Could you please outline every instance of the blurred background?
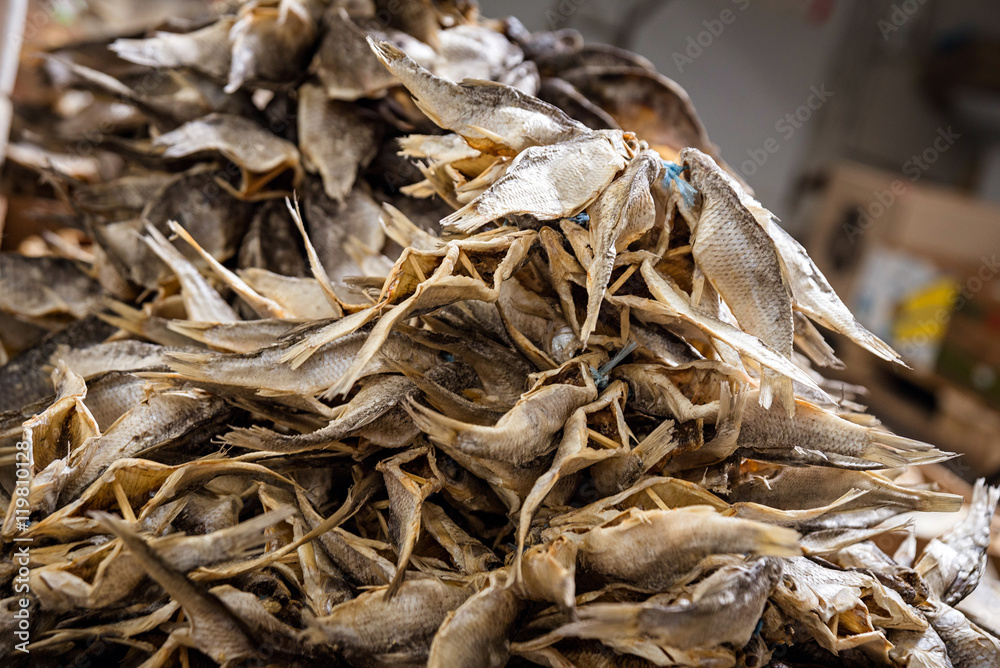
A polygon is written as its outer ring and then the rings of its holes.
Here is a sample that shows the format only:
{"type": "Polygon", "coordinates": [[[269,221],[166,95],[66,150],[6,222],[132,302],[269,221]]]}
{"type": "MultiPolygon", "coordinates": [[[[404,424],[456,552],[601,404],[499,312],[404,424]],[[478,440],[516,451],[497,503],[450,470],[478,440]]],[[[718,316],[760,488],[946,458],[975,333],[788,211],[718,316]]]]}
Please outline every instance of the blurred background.
{"type": "Polygon", "coordinates": [[[804,245],[861,320],[902,352],[913,370],[903,372],[844,342],[834,342],[846,368],[840,377],[868,387],[871,409],[897,431],[967,454],[958,465],[966,475],[1000,472],[1000,222],[1000,11],[995,0],[482,0],[485,16],[517,16],[529,30],[578,29],[588,41],[611,44],[637,52],[686,89],[720,154],[754,188],[756,195],[804,245]]]}
{"type": "MultiPolygon", "coordinates": [[[[868,404],[894,430],[967,454],[958,465],[966,476],[1000,474],[1000,126],[1000,13],[995,0],[480,0],[483,15],[499,18],[514,15],[531,31],[579,31],[587,41],[611,44],[639,53],[686,90],[722,156],[808,250],[859,319],[903,353],[912,370],[892,368],[857,348],[834,340],[846,367],[839,377],[869,388],[868,404]]],[[[23,76],[14,83],[18,48],[11,25],[24,25],[28,43],[41,47],[70,43],[84,35],[96,39],[110,22],[118,34],[182,16],[195,16],[208,5],[202,0],[162,3],[131,0],[0,0],[0,37],[4,37],[0,76],[0,141],[6,137],[10,114],[7,92],[29,105],[37,87],[23,76]]],[[[3,249],[28,248],[36,241],[19,234],[38,222],[19,220],[25,208],[0,193],[0,221],[4,221],[3,249]]],[[[97,162],[59,165],[68,172],[103,169],[97,162]]]]}

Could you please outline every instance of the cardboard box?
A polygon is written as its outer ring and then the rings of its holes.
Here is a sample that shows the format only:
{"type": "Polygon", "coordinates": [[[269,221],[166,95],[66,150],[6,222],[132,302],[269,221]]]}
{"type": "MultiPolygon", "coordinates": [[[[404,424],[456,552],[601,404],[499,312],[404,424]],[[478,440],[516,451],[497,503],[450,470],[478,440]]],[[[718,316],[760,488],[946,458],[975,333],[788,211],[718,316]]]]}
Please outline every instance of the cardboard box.
{"type": "Polygon", "coordinates": [[[857,273],[871,248],[877,246],[904,250],[944,265],[981,265],[1000,255],[1000,205],[972,198],[950,189],[910,179],[903,175],[853,163],[840,163],[831,169],[829,183],[817,217],[811,224],[806,246],[815,261],[841,295],[851,295],[857,273]]]}
{"type": "Polygon", "coordinates": [[[896,349],[911,366],[921,371],[933,371],[959,289],[958,281],[950,272],[911,252],[874,244],[866,252],[859,268],[852,293],[845,296],[855,315],[861,323],[896,349]]]}
{"type": "Polygon", "coordinates": [[[1000,302],[986,293],[959,300],[953,313],[939,353],[936,368],[938,374],[952,382],[974,393],[984,402],[1000,409],[1000,302]]]}

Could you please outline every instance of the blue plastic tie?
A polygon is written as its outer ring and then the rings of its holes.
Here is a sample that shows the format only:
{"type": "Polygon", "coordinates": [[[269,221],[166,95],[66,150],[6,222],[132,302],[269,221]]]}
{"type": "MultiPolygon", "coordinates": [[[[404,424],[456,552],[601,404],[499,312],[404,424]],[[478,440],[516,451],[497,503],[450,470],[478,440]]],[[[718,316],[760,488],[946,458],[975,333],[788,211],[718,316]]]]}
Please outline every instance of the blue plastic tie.
{"type": "Polygon", "coordinates": [[[689,169],[673,162],[667,161],[662,161],[666,172],[663,182],[665,187],[679,191],[687,207],[692,207],[695,202],[695,195],[697,192],[693,186],[685,180],[681,178],[682,173],[689,169]]]}
{"type": "Polygon", "coordinates": [[[607,386],[610,381],[610,372],[627,356],[637,348],[638,344],[634,341],[630,341],[607,363],[599,369],[595,369],[594,367],[590,367],[590,372],[597,388],[602,390],[607,386]]]}

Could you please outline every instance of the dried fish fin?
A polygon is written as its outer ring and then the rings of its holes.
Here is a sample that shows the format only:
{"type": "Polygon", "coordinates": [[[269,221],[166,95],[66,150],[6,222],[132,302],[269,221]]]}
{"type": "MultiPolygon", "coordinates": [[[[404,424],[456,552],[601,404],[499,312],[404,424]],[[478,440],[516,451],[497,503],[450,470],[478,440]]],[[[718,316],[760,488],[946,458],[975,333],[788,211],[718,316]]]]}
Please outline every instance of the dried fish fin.
{"type": "Polygon", "coordinates": [[[118,536],[136,557],[146,572],[175,599],[180,603],[190,621],[190,637],[201,651],[220,663],[255,656],[257,645],[249,629],[221,603],[219,599],[192,582],[180,572],[166,564],[145,541],[124,522],[107,513],[92,511],[91,516],[104,528],[118,536]]]}
{"type": "Polygon", "coordinates": [[[757,217],[775,244],[788,271],[796,308],[817,323],[842,334],[879,357],[906,366],[897,352],[858,322],[854,316],[832,288],[826,278],[798,242],[774,221],[773,216],[765,210],[767,217],[757,217]]]}
{"type": "MultiPolygon", "coordinates": [[[[175,221],[168,221],[169,229],[186,242],[202,257],[217,276],[251,306],[262,318],[292,319],[292,315],[274,301],[262,296],[252,289],[248,284],[206,252],[188,232],[175,221]]],[[[191,315],[192,320],[219,320],[211,318],[204,318],[191,315]]]]}
{"type": "MultiPolygon", "coordinates": [[[[647,285],[659,304],[666,306],[674,317],[689,322],[702,330],[711,337],[719,339],[736,349],[740,354],[803,384],[817,391],[823,396],[828,396],[815,382],[788,359],[782,356],[755,337],[695,309],[690,305],[671,283],[659,275],[651,263],[647,259],[643,264],[641,271],[647,285]]],[[[656,307],[634,298],[622,297],[613,297],[612,300],[640,310],[644,307],[651,311],[655,311],[656,307]]]]}
{"type": "Polygon", "coordinates": [[[845,368],[843,362],[836,355],[834,350],[825,340],[822,335],[802,313],[794,310],[793,315],[795,327],[795,342],[815,365],[839,369],[845,368]]]}
{"type": "Polygon", "coordinates": [[[409,247],[419,250],[433,251],[441,245],[440,239],[416,226],[399,210],[388,203],[383,203],[382,206],[384,214],[379,217],[379,221],[386,235],[401,246],[405,248],[409,247]]]}
{"type": "Polygon", "coordinates": [[[441,488],[441,481],[435,477],[430,480],[422,479],[403,470],[401,466],[423,456],[431,457],[430,450],[426,447],[414,449],[381,462],[375,468],[382,472],[390,503],[390,530],[398,555],[395,575],[385,591],[385,600],[390,600],[399,590],[404,580],[406,568],[420,532],[422,506],[427,497],[441,488]]]}
{"type": "Polygon", "coordinates": [[[195,320],[222,322],[232,322],[240,320],[236,313],[208,283],[197,270],[167,239],[158,229],[150,225],[146,227],[147,235],[143,239],[153,252],[170,267],[171,271],[176,275],[181,284],[185,307],[188,317],[195,320]]]}
{"type": "Polygon", "coordinates": [[[286,206],[303,240],[307,253],[311,272],[321,288],[337,319],[343,315],[343,304],[337,295],[327,273],[320,260],[305,228],[296,198],[293,209],[291,200],[285,199],[286,206]]]}

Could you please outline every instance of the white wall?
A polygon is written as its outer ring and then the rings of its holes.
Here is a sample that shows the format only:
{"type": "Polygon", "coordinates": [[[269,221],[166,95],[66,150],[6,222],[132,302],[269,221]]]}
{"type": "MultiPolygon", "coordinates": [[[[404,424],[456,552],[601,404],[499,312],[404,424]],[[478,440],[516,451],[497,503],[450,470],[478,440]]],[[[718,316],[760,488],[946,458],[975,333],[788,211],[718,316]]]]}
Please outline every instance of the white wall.
{"type": "MultiPolygon", "coordinates": [[[[653,61],[660,72],[678,81],[688,91],[714,142],[720,147],[723,156],[747,178],[761,200],[781,218],[789,214],[788,197],[796,169],[808,142],[808,123],[799,129],[775,125],[806,102],[814,85],[818,89],[826,82],[835,48],[845,28],[851,2],[835,1],[832,15],[821,24],[812,22],[804,9],[808,2],[776,0],[672,0],[656,11],[638,28],[632,49],[653,61]],[[692,62],[678,64],[677,54],[685,55],[689,38],[699,39],[708,44],[692,62]],[[706,32],[705,21],[718,21],[724,9],[733,21],[716,36],[706,32]],[[760,152],[769,138],[777,142],[777,152],[763,156],[760,152]],[[764,164],[745,163],[749,169],[739,169],[750,157],[747,151],[754,151],[764,164]]],[[[573,10],[554,20],[557,26],[580,29],[589,41],[610,41],[618,19],[632,3],[607,0],[480,0],[483,13],[488,16],[516,15],[530,30],[550,29],[551,18],[559,16],[559,8],[573,10]]]]}

